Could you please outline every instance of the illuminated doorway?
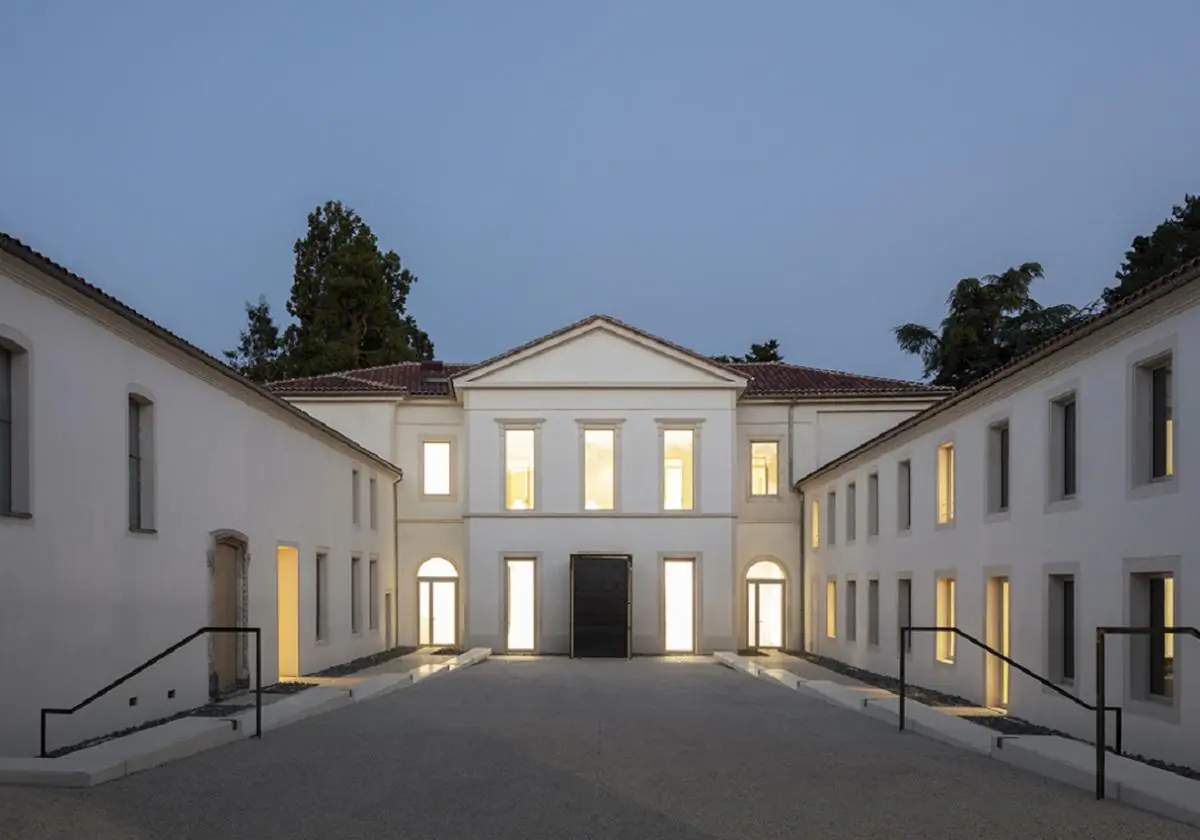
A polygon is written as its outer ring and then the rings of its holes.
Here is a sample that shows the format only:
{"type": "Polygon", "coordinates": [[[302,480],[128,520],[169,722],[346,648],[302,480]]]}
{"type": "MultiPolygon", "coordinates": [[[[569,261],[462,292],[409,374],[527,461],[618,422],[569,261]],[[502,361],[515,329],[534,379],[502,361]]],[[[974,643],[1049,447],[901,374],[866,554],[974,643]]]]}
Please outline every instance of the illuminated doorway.
{"type": "Polygon", "coordinates": [[[536,607],[536,561],[530,558],[506,559],[506,620],[507,624],[506,637],[506,647],[509,652],[519,652],[530,653],[537,649],[536,607]]]}
{"type": "Polygon", "coordinates": [[[694,561],[689,558],[672,558],[664,560],[663,590],[664,602],[664,650],[670,653],[691,653],[695,651],[695,586],[694,561]]]}
{"type": "Polygon", "coordinates": [[[770,560],[760,560],[752,565],[747,572],[747,596],[748,642],[750,648],[782,648],[784,644],[784,572],[778,563],[770,560]]]}
{"type": "Polygon", "coordinates": [[[420,645],[439,645],[452,646],[457,643],[458,572],[450,561],[441,557],[434,557],[425,561],[418,570],[418,580],[419,596],[418,615],[419,624],[418,641],[420,645]]]}

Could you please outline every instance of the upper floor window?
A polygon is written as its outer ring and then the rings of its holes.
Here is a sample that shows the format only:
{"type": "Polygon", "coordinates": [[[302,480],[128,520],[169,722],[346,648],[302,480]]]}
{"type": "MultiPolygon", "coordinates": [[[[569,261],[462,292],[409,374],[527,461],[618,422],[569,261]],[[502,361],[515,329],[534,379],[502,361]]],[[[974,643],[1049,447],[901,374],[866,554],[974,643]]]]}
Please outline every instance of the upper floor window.
{"type": "Polygon", "coordinates": [[[584,510],[610,511],[615,509],[616,485],[616,430],[612,428],[585,428],[583,432],[584,444],[584,510]]]}
{"type": "Polygon", "coordinates": [[[369,495],[368,499],[369,515],[369,525],[372,530],[376,530],[378,513],[377,508],[377,480],[375,476],[371,476],[368,483],[369,495]]]}
{"type": "Polygon", "coordinates": [[[148,531],[154,529],[152,512],[153,490],[152,403],[140,395],[129,394],[127,399],[128,415],[127,431],[128,435],[128,526],[133,531],[148,531]]]}
{"type": "Polygon", "coordinates": [[[955,519],[955,449],[953,443],[947,442],[939,446],[937,452],[937,524],[951,524],[955,519]]]}
{"type": "Polygon", "coordinates": [[[422,442],[421,483],[422,496],[452,496],[452,445],[450,441],[434,441],[428,440],[422,442]]]}
{"type": "Polygon", "coordinates": [[[836,545],[836,505],[837,499],[835,491],[829,491],[827,495],[826,504],[826,545],[836,545]]]}
{"type": "Polygon", "coordinates": [[[1005,421],[991,426],[988,431],[988,479],[987,496],[989,513],[1000,513],[1009,510],[1010,476],[1009,423],[1005,421]]]}
{"type": "Polygon", "coordinates": [[[0,515],[27,516],[32,509],[29,491],[29,458],[30,454],[29,435],[29,355],[22,346],[0,335],[0,515]]]}
{"type": "Polygon", "coordinates": [[[1051,455],[1050,461],[1051,477],[1051,501],[1059,501],[1075,498],[1077,490],[1078,456],[1077,452],[1078,422],[1078,406],[1076,394],[1072,392],[1051,402],[1051,439],[1050,443],[1051,455]]]}
{"type": "Polygon", "coordinates": [[[694,449],[695,431],[691,429],[663,429],[663,501],[664,509],[670,511],[689,511],[694,509],[695,476],[694,471],[694,449]]]}
{"type": "Polygon", "coordinates": [[[352,470],[352,486],[351,490],[352,512],[352,523],[358,525],[360,521],[360,475],[358,469],[352,470]]]}
{"type": "Polygon", "coordinates": [[[819,499],[813,498],[811,505],[810,527],[811,533],[811,546],[814,550],[820,547],[820,532],[821,528],[820,507],[819,499]]]}
{"type": "Polygon", "coordinates": [[[1136,484],[1164,481],[1173,477],[1175,469],[1174,460],[1173,369],[1171,355],[1161,356],[1139,364],[1135,371],[1133,428],[1134,432],[1134,466],[1136,470],[1136,484]]]}
{"type": "Polygon", "coordinates": [[[777,441],[751,442],[751,496],[778,496],[779,460],[779,445],[777,441]]]}
{"type": "Polygon", "coordinates": [[[531,428],[506,428],[504,433],[505,497],[505,509],[513,511],[530,510],[535,509],[535,468],[536,430],[531,428]]]}
{"type": "Polygon", "coordinates": [[[856,521],[857,505],[857,487],[855,482],[851,482],[847,485],[846,502],[846,542],[852,542],[856,539],[857,527],[856,521]]]}
{"type": "Polygon", "coordinates": [[[868,478],[867,521],[867,530],[868,536],[877,536],[879,532],[879,478],[878,473],[870,473],[868,478]]]}
{"type": "Polygon", "coordinates": [[[897,479],[897,519],[899,532],[906,532],[911,529],[912,511],[911,461],[906,459],[898,462],[897,479]]]}

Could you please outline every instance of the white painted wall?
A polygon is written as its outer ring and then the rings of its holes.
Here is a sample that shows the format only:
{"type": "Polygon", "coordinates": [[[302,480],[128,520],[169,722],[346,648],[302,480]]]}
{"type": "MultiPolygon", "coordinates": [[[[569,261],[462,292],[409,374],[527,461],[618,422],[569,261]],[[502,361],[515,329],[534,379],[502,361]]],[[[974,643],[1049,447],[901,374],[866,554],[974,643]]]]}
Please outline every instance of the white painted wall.
{"type": "MultiPolygon", "coordinates": [[[[957,576],[957,624],[967,632],[984,639],[984,592],[988,576],[1005,573],[1011,580],[1011,656],[1041,674],[1049,673],[1048,573],[1066,569],[1077,575],[1076,679],[1069,689],[1090,702],[1095,696],[1095,626],[1129,624],[1130,572],[1138,566],[1176,572],[1176,624],[1200,624],[1194,605],[1200,602],[1196,517],[1200,504],[1200,438],[1189,434],[1193,417],[1200,417],[1200,317],[1195,289],[1183,290],[1062,351],[835,470],[804,484],[806,506],[838,490],[838,544],[808,551],[810,595],[818,613],[811,639],[814,651],[884,674],[898,673],[897,577],[912,575],[914,623],[934,623],[935,576],[943,569],[957,576]],[[1132,489],[1131,368],[1138,359],[1174,347],[1175,479],[1154,490],[1132,489]],[[1079,400],[1079,492],[1077,504],[1048,505],[1050,398],[1074,386],[1079,400]],[[1007,515],[986,514],[986,435],[989,424],[1007,416],[1011,437],[1011,509],[1007,515]],[[935,527],[935,452],[938,444],[953,439],[957,457],[957,512],[953,527],[935,527]],[[897,530],[897,463],[906,457],[913,463],[913,528],[905,535],[897,530]],[[867,579],[880,579],[880,645],[867,645],[867,579]],[[880,535],[866,537],[867,474],[880,473],[880,535]],[[845,583],[850,575],[858,578],[858,639],[850,643],[845,634],[845,583]],[[830,575],[838,581],[838,638],[825,635],[825,583],[830,575]],[[853,479],[858,485],[858,540],[845,544],[846,484],[853,479]]],[[[1110,638],[1106,672],[1109,702],[1125,707],[1125,749],[1200,767],[1200,654],[1200,641],[1182,637],[1176,644],[1176,695],[1173,703],[1141,702],[1131,696],[1126,641],[1110,638]]],[[[960,639],[955,665],[935,663],[933,637],[916,636],[908,670],[912,682],[983,702],[985,683],[984,655],[960,639]]],[[[1094,737],[1093,716],[1013,671],[1010,702],[1011,714],[1086,738],[1094,737]]]]}
{"type": "MultiPolygon", "coordinates": [[[[82,298],[60,288],[17,261],[0,256],[0,335],[25,337],[31,365],[32,519],[0,518],[0,755],[36,754],[41,706],[70,706],[208,622],[209,553],[213,531],[231,528],[249,539],[249,624],[263,627],[263,674],[268,683],[276,679],[276,545],[285,541],[300,547],[301,668],[307,673],[382,649],[383,629],[367,631],[367,563],[373,554],[380,558],[381,591],[392,584],[391,475],[351,449],[82,298]],[[127,528],[126,399],[131,385],[154,398],[156,534],[132,534],[127,528]],[[318,546],[329,550],[330,641],[314,642],[314,559],[318,546]],[[351,637],[349,610],[350,553],[363,554],[364,633],[351,637]],[[351,470],[362,473],[362,525],[351,525],[351,470]],[[369,529],[367,476],[378,475],[378,530],[369,529]],[[67,296],[64,302],[35,289],[30,284],[67,296]]],[[[191,708],[207,701],[208,663],[205,643],[199,639],[72,718],[50,719],[50,748],[191,708]]]]}

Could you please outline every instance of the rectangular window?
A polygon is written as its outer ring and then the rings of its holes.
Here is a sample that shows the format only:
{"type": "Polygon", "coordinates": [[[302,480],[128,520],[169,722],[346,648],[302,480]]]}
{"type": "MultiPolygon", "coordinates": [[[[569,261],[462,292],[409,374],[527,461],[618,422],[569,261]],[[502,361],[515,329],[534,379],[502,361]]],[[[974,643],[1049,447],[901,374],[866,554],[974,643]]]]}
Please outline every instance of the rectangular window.
{"type": "Polygon", "coordinates": [[[315,569],[315,636],[317,641],[323,641],[328,639],[327,568],[327,556],[324,552],[316,554],[315,569]]]}
{"type": "Polygon", "coordinates": [[[867,530],[868,536],[877,536],[879,532],[879,478],[878,473],[871,473],[868,478],[867,521],[867,530]]]}
{"type": "Polygon", "coordinates": [[[360,524],[360,478],[359,471],[356,469],[352,471],[352,523],[356,525],[360,524]]]}
{"type": "Polygon", "coordinates": [[[451,441],[424,441],[422,447],[422,495],[427,496],[448,496],[452,495],[451,448],[451,441]]]}
{"type": "Polygon", "coordinates": [[[857,505],[857,490],[855,482],[850,482],[847,487],[846,508],[846,542],[852,542],[856,539],[857,525],[856,521],[857,505]]]}
{"type": "Polygon", "coordinates": [[[778,496],[779,460],[779,444],[775,440],[765,442],[751,442],[751,496],[778,496]]]}
{"type": "Polygon", "coordinates": [[[584,432],[584,510],[610,511],[615,509],[615,483],[616,479],[615,462],[616,430],[611,428],[586,428],[584,432]]]}
{"type": "Polygon", "coordinates": [[[837,636],[836,630],[837,624],[837,585],[835,580],[831,578],[827,580],[826,591],[826,637],[834,640],[837,636]]]}
{"type": "Polygon", "coordinates": [[[816,550],[820,545],[820,529],[821,523],[819,499],[814,498],[811,504],[810,529],[811,531],[811,547],[816,550]]]}
{"type": "Polygon", "coordinates": [[[664,429],[663,434],[663,501],[664,511],[689,511],[694,509],[694,489],[695,485],[694,468],[694,429],[664,429]]]}
{"type": "MultiPolygon", "coordinates": [[[[1149,636],[1148,692],[1151,696],[1169,698],[1174,697],[1174,653],[1175,639],[1173,635],[1158,634],[1149,636]]],[[[1148,576],[1146,590],[1148,598],[1148,626],[1162,628],[1174,626],[1174,577],[1170,574],[1148,576]]]]}
{"type": "Polygon", "coordinates": [[[955,518],[955,451],[954,444],[947,442],[939,446],[937,452],[937,523],[942,525],[954,522],[955,518]]]}
{"type": "Polygon", "coordinates": [[[876,647],[879,643],[879,579],[870,579],[868,583],[868,644],[876,647]]]}
{"type": "MultiPolygon", "coordinates": [[[[955,603],[956,582],[954,577],[937,577],[936,586],[936,623],[938,627],[952,628],[956,626],[955,603]]],[[[936,657],[939,661],[953,664],[955,658],[956,634],[949,632],[938,632],[936,657]]]]}
{"type": "Polygon", "coordinates": [[[1050,460],[1051,480],[1051,501],[1061,501],[1074,498],[1077,492],[1078,452],[1078,412],[1076,395],[1072,393],[1055,400],[1051,404],[1051,456],[1050,460]]]}
{"type": "Polygon", "coordinates": [[[910,530],[912,521],[911,490],[911,460],[903,460],[898,463],[898,478],[897,509],[898,531],[905,532],[910,530]]]}
{"type": "Polygon", "coordinates": [[[377,480],[374,476],[369,479],[369,523],[372,530],[377,530],[377,480]]]}
{"type": "Polygon", "coordinates": [[[1075,636],[1075,579],[1073,575],[1049,575],[1049,669],[1051,679],[1057,682],[1071,684],[1075,678],[1076,641],[1075,636]]]}
{"type": "Polygon", "coordinates": [[[0,512],[8,513],[13,511],[13,402],[13,354],[0,346],[0,512]]]}
{"type": "Polygon", "coordinates": [[[1155,367],[1150,371],[1151,383],[1151,409],[1150,414],[1151,426],[1150,430],[1151,448],[1150,480],[1158,480],[1172,477],[1174,473],[1173,454],[1174,445],[1172,407],[1172,368],[1170,362],[1155,367]]]}
{"type": "Polygon", "coordinates": [[[504,429],[505,485],[506,489],[505,508],[510,511],[533,510],[535,506],[535,463],[536,431],[532,429],[504,429]]]}
{"type": "Polygon", "coordinates": [[[138,396],[128,395],[128,493],[129,529],[137,531],[153,530],[151,511],[152,485],[152,458],[150,438],[151,432],[151,404],[138,396]]]}
{"type": "Polygon", "coordinates": [[[990,426],[988,437],[988,482],[987,493],[988,513],[999,513],[1009,510],[1010,467],[1009,424],[1004,422],[990,426]]]}
{"type": "Polygon", "coordinates": [[[361,628],[361,557],[351,557],[350,576],[351,625],[352,634],[360,634],[361,628]]]}
{"type": "Polygon", "coordinates": [[[368,607],[369,629],[376,632],[379,628],[379,592],[378,563],[377,559],[373,558],[369,560],[368,575],[368,607]]]}
{"type": "Polygon", "coordinates": [[[826,544],[831,546],[836,544],[836,491],[829,491],[827,495],[826,516],[826,544]]]}
{"type": "MultiPolygon", "coordinates": [[[[912,593],[911,578],[898,578],[897,605],[898,624],[900,628],[912,626],[912,593]]],[[[902,642],[907,652],[912,652],[912,634],[910,633],[902,642]]]]}
{"type": "Polygon", "coordinates": [[[846,587],[846,639],[851,642],[855,642],[857,638],[857,582],[854,580],[848,580],[846,587]]]}

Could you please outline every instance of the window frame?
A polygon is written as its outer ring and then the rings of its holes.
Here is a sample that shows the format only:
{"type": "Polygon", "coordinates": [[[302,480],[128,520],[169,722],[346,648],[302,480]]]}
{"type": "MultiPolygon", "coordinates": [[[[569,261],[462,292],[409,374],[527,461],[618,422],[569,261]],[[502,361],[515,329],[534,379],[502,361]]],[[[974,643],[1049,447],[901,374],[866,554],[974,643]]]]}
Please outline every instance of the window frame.
{"type": "Polygon", "coordinates": [[[656,420],[658,431],[658,497],[657,506],[659,514],[670,516],[690,516],[701,512],[701,433],[702,419],[660,419],[656,420]],[[666,462],[667,432],[686,431],[691,433],[692,450],[691,455],[691,486],[692,504],[690,508],[666,508],[667,466],[666,462]]]}
{"type": "Polygon", "coordinates": [[[846,486],[846,504],[845,517],[846,521],[845,530],[845,540],[846,544],[853,544],[857,538],[857,481],[849,481],[846,486]]]}
{"type": "Polygon", "coordinates": [[[937,446],[935,452],[935,526],[939,529],[952,528],[956,523],[957,481],[957,454],[955,440],[953,436],[942,440],[937,446]],[[945,503],[943,506],[943,494],[945,494],[945,503]]]}
{"type": "Polygon", "coordinates": [[[152,536],[156,534],[155,505],[155,401],[144,388],[130,386],[127,390],[127,414],[126,425],[128,465],[127,470],[127,531],[132,534],[152,536]],[[135,491],[134,484],[135,462],[137,473],[136,483],[137,507],[133,505],[135,491]],[[137,454],[133,451],[136,441],[137,454]],[[136,433],[133,427],[136,422],[136,433]]]}
{"type": "Polygon", "coordinates": [[[830,489],[826,492],[825,531],[825,545],[831,547],[836,546],[837,542],[836,527],[837,521],[837,493],[836,489],[830,489]]]}
{"type": "Polygon", "coordinates": [[[879,485],[879,470],[872,470],[867,477],[867,536],[868,540],[879,537],[880,532],[879,485]]]}
{"type": "Polygon", "coordinates": [[[541,512],[543,498],[542,493],[542,483],[540,475],[542,458],[541,443],[541,428],[543,423],[542,419],[497,419],[500,437],[500,475],[499,479],[500,499],[500,510],[507,515],[514,516],[530,515],[541,512]],[[524,431],[531,432],[533,437],[532,494],[532,504],[527,508],[509,508],[508,503],[508,435],[509,431],[524,431]]]}
{"type": "Polygon", "coordinates": [[[458,497],[458,466],[457,437],[452,435],[422,434],[418,436],[418,484],[417,489],[419,500],[423,502],[449,502],[456,501],[458,497]],[[431,493],[426,490],[428,470],[428,445],[445,445],[447,449],[448,493],[431,493]]]}
{"type": "Polygon", "coordinates": [[[350,623],[352,636],[359,636],[363,635],[362,616],[362,556],[357,553],[351,553],[350,560],[350,623]]]}
{"type": "Polygon", "coordinates": [[[857,644],[858,606],[858,595],[857,578],[853,575],[847,575],[845,582],[845,603],[844,607],[845,613],[844,619],[845,639],[848,643],[857,644]]]}
{"type": "Polygon", "coordinates": [[[810,503],[809,541],[811,550],[818,552],[821,546],[822,528],[821,518],[822,511],[819,493],[814,495],[810,503]]]}
{"type": "Polygon", "coordinates": [[[1082,393],[1080,380],[1076,378],[1045,392],[1047,418],[1046,455],[1046,498],[1045,509],[1047,513],[1077,509],[1081,501],[1081,459],[1080,442],[1082,438],[1082,393]],[[1072,493],[1067,493],[1067,463],[1072,464],[1073,474],[1072,493]],[[1068,437],[1065,425],[1069,406],[1074,406],[1069,410],[1073,420],[1073,433],[1068,437]],[[1073,442],[1072,451],[1069,458],[1067,444],[1069,438],[1073,442]]]}
{"type": "Polygon", "coordinates": [[[867,626],[867,646],[872,647],[878,647],[880,643],[880,580],[878,575],[873,574],[867,578],[867,615],[868,619],[867,626]]]}
{"type": "Polygon", "coordinates": [[[985,473],[987,484],[985,490],[985,522],[1003,521],[1010,517],[1012,498],[1012,474],[1011,419],[1007,414],[988,423],[985,453],[985,473]]]}
{"type": "MultiPolygon", "coordinates": [[[[1173,654],[1173,691],[1171,696],[1153,695],[1150,682],[1154,647],[1166,647],[1164,636],[1158,636],[1159,644],[1155,644],[1152,637],[1142,635],[1116,641],[1124,647],[1124,694],[1127,713],[1178,724],[1186,701],[1187,681],[1184,671],[1184,661],[1191,646],[1175,640],[1173,654]]],[[[1122,571],[1125,582],[1125,623],[1132,626],[1146,626],[1154,623],[1147,600],[1150,580],[1170,576],[1173,580],[1172,616],[1164,616],[1164,624],[1189,624],[1186,618],[1180,620],[1183,562],[1179,555],[1150,557],[1125,558],[1122,571]]]]}
{"type": "Polygon", "coordinates": [[[912,460],[910,455],[897,460],[897,478],[896,485],[897,535],[904,535],[912,533],[913,517],[913,477],[912,460]]]}
{"type": "Polygon", "coordinates": [[[359,467],[355,466],[352,470],[351,505],[351,521],[354,526],[361,527],[361,471],[359,467]]]}
{"type": "MultiPolygon", "coordinates": [[[[940,570],[935,573],[935,627],[955,627],[957,616],[957,576],[955,570],[940,570]]],[[[948,632],[935,634],[935,664],[953,667],[956,663],[957,643],[957,634],[948,632]]]]}
{"type": "Polygon", "coordinates": [[[611,515],[622,511],[621,484],[622,473],[621,466],[622,451],[621,430],[625,419],[577,419],[578,435],[579,492],[578,510],[586,515],[593,516],[611,515]],[[613,507],[606,509],[590,509],[586,507],[588,493],[587,458],[587,434],[592,431],[606,431],[612,433],[613,457],[612,491],[613,507]]]}
{"type": "Polygon", "coordinates": [[[1179,358],[1176,335],[1172,335],[1140,348],[1127,357],[1128,374],[1127,447],[1127,498],[1132,500],[1179,492],[1179,458],[1178,433],[1180,418],[1179,380],[1176,369],[1179,358]],[[1163,431],[1163,455],[1170,467],[1169,474],[1155,476],[1155,446],[1157,436],[1155,386],[1155,370],[1170,369],[1168,400],[1170,431],[1163,431]]]}
{"type": "Polygon", "coordinates": [[[318,645],[328,644],[330,640],[329,613],[329,593],[328,560],[330,552],[328,548],[321,548],[316,551],[314,557],[314,587],[315,591],[314,606],[314,642],[318,645]]]}
{"type": "Polygon", "coordinates": [[[33,479],[32,462],[34,432],[33,417],[33,357],[32,344],[22,333],[0,323],[0,347],[7,355],[9,414],[7,433],[8,461],[7,474],[0,477],[5,482],[4,491],[0,496],[0,523],[33,519],[33,479]]]}
{"type": "MultiPolygon", "coordinates": [[[[752,501],[779,499],[781,495],[781,487],[782,439],[778,437],[760,436],[753,436],[746,441],[747,465],[747,489],[746,496],[747,500],[752,501]],[[771,492],[755,493],[754,460],[754,448],[761,445],[766,445],[774,447],[775,490],[771,492]]],[[[769,474],[766,486],[770,486],[769,474]]]]}
{"type": "Polygon", "coordinates": [[[904,656],[911,657],[913,653],[913,633],[909,634],[906,641],[902,636],[900,629],[905,626],[905,618],[909,627],[913,626],[913,576],[911,572],[899,572],[896,576],[897,587],[896,592],[897,646],[904,645],[904,656]]]}
{"type": "Polygon", "coordinates": [[[837,601],[838,593],[836,576],[831,575],[826,578],[826,601],[825,610],[826,626],[825,631],[827,639],[834,640],[838,638],[837,629],[838,607],[837,601]]]}
{"type": "MultiPolygon", "coordinates": [[[[1044,615],[1046,619],[1046,663],[1045,672],[1049,681],[1070,688],[1079,684],[1081,660],[1080,642],[1081,636],[1079,587],[1080,563],[1048,563],[1043,566],[1045,601],[1044,615]],[[1068,582],[1073,594],[1072,610],[1068,616],[1064,599],[1068,582]],[[1070,641],[1070,657],[1067,656],[1068,641],[1070,641]],[[1070,658],[1070,668],[1066,666],[1070,658]]],[[[1042,688],[1046,692],[1051,692],[1049,688],[1042,688]]]]}
{"type": "Polygon", "coordinates": [[[380,631],[380,613],[379,560],[378,556],[371,554],[368,559],[368,567],[367,586],[368,594],[367,601],[368,623],[368,632],[378,635],[380,631]]]}

